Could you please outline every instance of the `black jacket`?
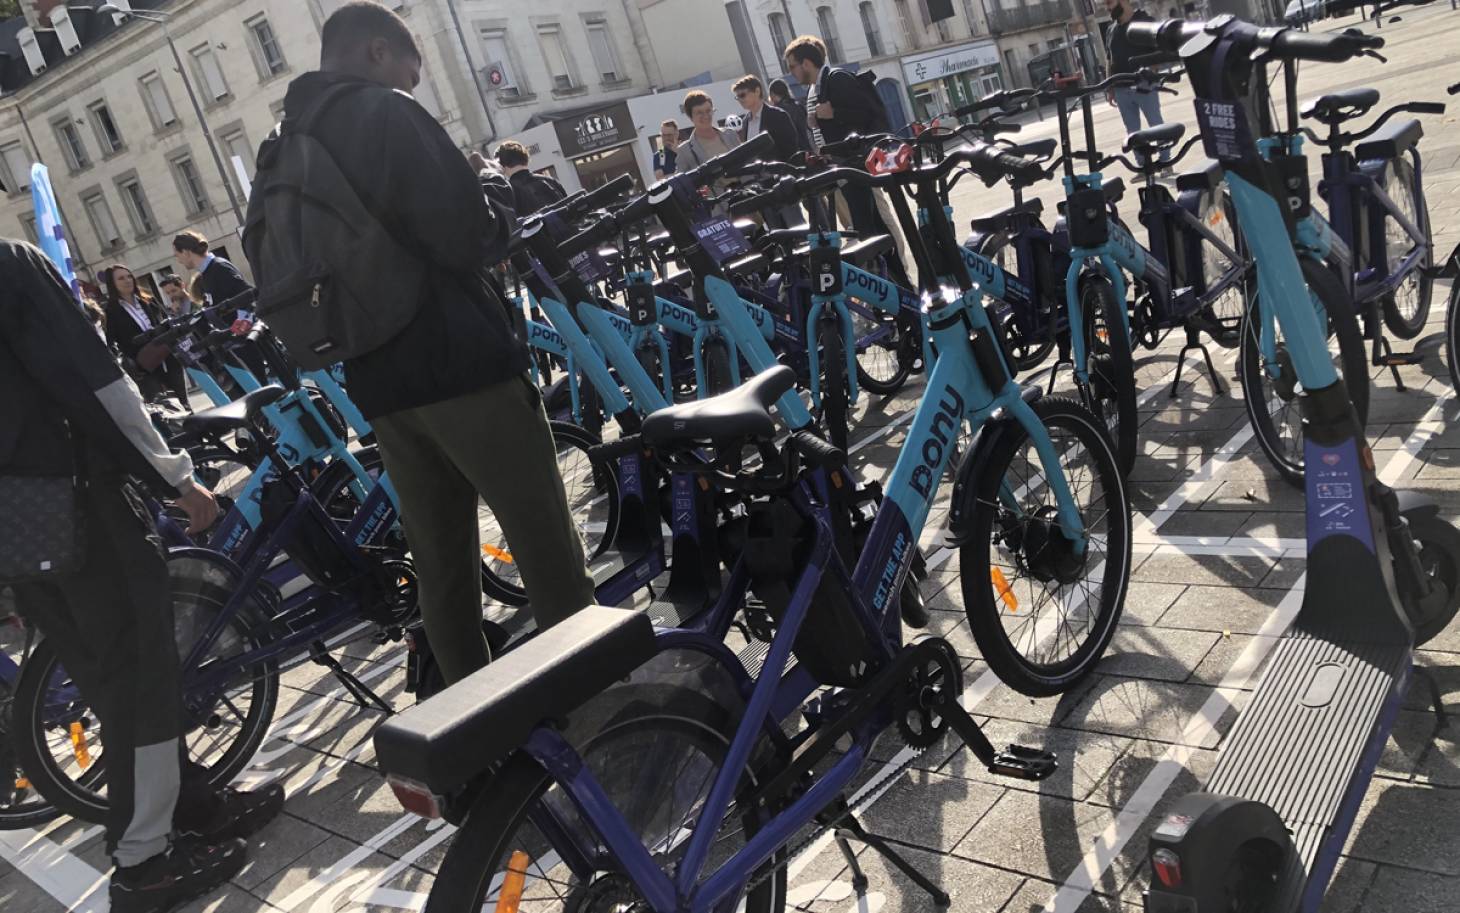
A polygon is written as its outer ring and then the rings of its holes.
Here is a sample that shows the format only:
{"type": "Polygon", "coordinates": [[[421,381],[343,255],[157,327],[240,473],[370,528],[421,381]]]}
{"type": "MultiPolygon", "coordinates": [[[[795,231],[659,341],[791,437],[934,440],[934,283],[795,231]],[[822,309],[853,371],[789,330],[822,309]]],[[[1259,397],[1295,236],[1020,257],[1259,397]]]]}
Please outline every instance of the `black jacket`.
{"type": "MultiPolygon", "coordinates": [[[[134,362],[141,347],[135,343],[136,337],[145,331],[121,304],[108,302],[105,306],[106,328],[107,341],[126,359],[134,362]]],[[[139,302],[154,326],[162,322],[164,317],[158,308],[139,298],[139,302]]]]}
{"type": "Polygon", "coordinates": [[[567,196],[566,192],[559,182],[549,176],[536,174],[528,170],[523,170],[514,173],[509,177],[516,215],[521,219],[543,208],[556,204],[567,196]]]}
{"type": "Polygon", "coordinates": [[[855,74],[848,70],[827,66],[822,69],[817,86],[817,103],[830,102],[834,116],[831,120],[818,118],[818,126],[825,143],[839,142],[853,133],[865,134],[871,131],[882,132],[886,130],[886,125],[877,125],[878,115],[869,105],[855,74]]]}
{"type": "MultiPolygon", "coordinates": [[[[761,129],[763,133],[769,133],[775,142],[776,150],[775,159],[789,163],[799,148],[798,137],[790,117],[783,111],[771,104],[764,103],[761,110],[761,129]]],[[[742,142],[746,140],[749,128],[750,115],[746,114],[742,118],[739,135],[742,142]]]]}
{"type": "MultiPolygon", "coordinates": [[[[233,263],[215,256],[201,272],[201,291],[208,305],[216,305],[252,291],[252,288],[233,263]]],[[[253,306],[238,309],[237,317],[244,317],[253,312],[253,306]]]]}
{"type": "Polygon", "coordinates": [[[797,142],[797,149],[809,152],[814,151],[805,105],[797,101],[793,95],[785,99],[781,105],[774,106],[786,114],[796,132],[797,142]]]}
{"type": "MultiPolygon", "coordinates": [[[[525,347],[510,330],[506,308],[486,281],[487,268],[504,259],[514,224],[511,189],[504,178],[479,179],[464,156],[434,118],[412,98],[384,87],[370,85],[337,100],[318,122],[314,132],[364,202],[397,240],[429,262],[431,277],[413,323],[383,347],[344,364],[350,396],[367,419],[463,396],[525,372],[529,362],[525,347]]],[[[285,119],[299,117],[328,86],[354,77],[312,71],[292,81],[285,98],[285,119]]]]}
{"type": "Polygon", "coordinates": [[[191,475],[192,465],[186,454],[172,453],[151,424],[136,391],[50,261],[36,247],[20,242],[0,240],[0,286],[7,290],[0,298],[0,473],[16,475],[70,475],[78,449],[83,455],[82,474],[97,480],[132,474],[162,492],[191,475]]]}

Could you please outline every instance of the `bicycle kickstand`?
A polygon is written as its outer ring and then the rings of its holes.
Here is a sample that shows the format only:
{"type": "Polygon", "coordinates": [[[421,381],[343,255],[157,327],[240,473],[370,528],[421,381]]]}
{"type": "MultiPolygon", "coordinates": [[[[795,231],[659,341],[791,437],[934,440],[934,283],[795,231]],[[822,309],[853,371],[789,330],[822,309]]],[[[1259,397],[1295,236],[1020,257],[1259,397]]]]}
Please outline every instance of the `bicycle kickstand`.
{"type": "Polygon", "coordinates": [[[869,847],[901,871],[920,888],[930,896],[936,909],[947,910],[952,905],[950,896],[914,867],[912,863],[891,847],[883,837],[870,833],[852,813],[848,812],[836,830],[836,840],[853,873],[853,886],[859,897],[864,895],[868,881],[846,840],[853,839],[869,847]]]}
{"type": "Polygon", "coordinates": [[[394,708],[344,667],[328,652],[324,642],[316,641],[311,644],[311,661],[328,668],[361,707],[374,707],[381,710],[388,715],[394,715],[394,708]]]}
{"type": "Polygon", "coordinates": [[[1204,359],[1206,368],[1216,396],[1221,397],[1227,392],[1206,346],[1200,340],[1200,330],[1192,327],[1186,327],[1186,343],[1178,355],[1175,375],[1169,395],[1173,399],[1177,397],[1186,354],[1190,351],[1195,350],[1199,351],[1204,359]]]}
{"type": "Polygon", "coordinates": [[[1376,360],[1378,364],[1383,364],[1388,367],[1394,380],[1397,392],[1407,392],[1407,388],[1402,380],[1398,370],[1399,364],[1393,357],[1392,348],[1387,338],[1380,333],[1378,339],[1378,346],[1382,352],[1382,357],[1376,360]]]}

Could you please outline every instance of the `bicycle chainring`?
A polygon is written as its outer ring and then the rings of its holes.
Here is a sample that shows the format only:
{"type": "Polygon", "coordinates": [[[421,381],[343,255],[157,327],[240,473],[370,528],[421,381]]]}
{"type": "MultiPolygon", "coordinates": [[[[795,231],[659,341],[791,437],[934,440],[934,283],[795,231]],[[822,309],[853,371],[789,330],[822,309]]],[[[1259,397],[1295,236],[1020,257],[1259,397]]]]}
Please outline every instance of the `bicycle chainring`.
{"type": "Polygon", "coordinates": [[[914,667],[895,705],[896,722],[899,734],[907,745],[916,749],[926,749],[942,739],[948,727],[946,716],[939,709],[957,698],[962,691],[961,671],[956,657],[949,650],[914,667]]]}

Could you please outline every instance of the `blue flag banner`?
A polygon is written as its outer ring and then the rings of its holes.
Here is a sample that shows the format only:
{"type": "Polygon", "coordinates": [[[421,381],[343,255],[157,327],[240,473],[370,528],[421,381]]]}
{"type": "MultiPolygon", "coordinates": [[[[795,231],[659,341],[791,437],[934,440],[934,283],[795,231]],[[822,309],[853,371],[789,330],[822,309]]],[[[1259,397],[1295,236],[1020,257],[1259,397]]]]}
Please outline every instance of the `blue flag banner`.
{"type": "Polygon", "coordinates": [[[31,187],[39,246],[58,268],[79,303],[81,299],[80,285],[76,275],[58,206],[46,166],[37,162],[31,169],[31,187]]]}

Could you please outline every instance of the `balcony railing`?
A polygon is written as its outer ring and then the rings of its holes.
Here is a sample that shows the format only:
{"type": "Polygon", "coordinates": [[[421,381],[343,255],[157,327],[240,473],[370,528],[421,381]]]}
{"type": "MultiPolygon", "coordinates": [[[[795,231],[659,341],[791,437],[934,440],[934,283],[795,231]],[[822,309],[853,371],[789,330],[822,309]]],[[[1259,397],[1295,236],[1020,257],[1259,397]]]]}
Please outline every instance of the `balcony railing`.
{"type": "Polygon", "coordinates": [[[1068,0],[1045,0],[1004,8],[990,6],[987,10],[990,31],[994,34],[1015,32],[1068,21],[1074,15],[1068,0]]]}

